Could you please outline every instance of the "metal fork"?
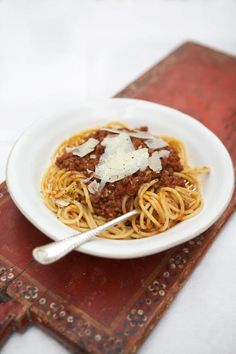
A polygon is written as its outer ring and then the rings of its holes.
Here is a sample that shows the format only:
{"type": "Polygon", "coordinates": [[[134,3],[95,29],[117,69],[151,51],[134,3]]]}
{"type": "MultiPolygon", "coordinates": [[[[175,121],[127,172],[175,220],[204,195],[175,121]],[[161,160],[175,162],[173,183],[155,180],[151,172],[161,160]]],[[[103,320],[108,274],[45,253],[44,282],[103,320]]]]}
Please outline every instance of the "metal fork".
{"type": "Polygon", "coordinates": [[[95,228],[79,234],[74,235],[62,240],[52,242],[46,245],[35,248],[32,253],[35,260],[40,263],[45,265],[50,264],[60,259],[69,253],[76,248],[94,238],[99,234],[104,231],[121,222],[126,220],[131,217],[138,214],[137,210],[133,210],[104,224],[99,226],[95,228]]]}

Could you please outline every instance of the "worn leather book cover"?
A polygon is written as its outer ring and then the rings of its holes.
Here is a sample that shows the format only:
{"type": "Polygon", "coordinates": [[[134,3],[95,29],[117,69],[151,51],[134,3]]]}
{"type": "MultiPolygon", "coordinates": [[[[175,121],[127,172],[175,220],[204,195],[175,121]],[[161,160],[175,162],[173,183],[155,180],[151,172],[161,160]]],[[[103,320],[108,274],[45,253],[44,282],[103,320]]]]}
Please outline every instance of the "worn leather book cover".
{"type": "MultiPolygon", "coordinates": [[[[1,227],[0,258],[0,340],[1,346],[13,331],[25,331],[30,324],[40,327],[55,337],[73,352],[80,353],[135,353],[169,306],[209,247],[235,208],[236,200],[234,195],[228,208],[215,224],[195,239],[167,251],[147,257],[131,260],[113,260],[94,257],[74,252],[60,261],[50,266],[42,266],[32,260],[32,251],[34,247],[47,243],[49,239],[28,222],[15,206],[8,193],[5,182],[0,187],[0,223],[1,227]]],[[[236,159],[235,131],[236,123],[236,58],[224,54],[194,43],[185,43],[118,94],[117,97],[132,97],[145,99],[170,106],[197,118],[215,133],[225,143],[235,163],[236,159]]]]}

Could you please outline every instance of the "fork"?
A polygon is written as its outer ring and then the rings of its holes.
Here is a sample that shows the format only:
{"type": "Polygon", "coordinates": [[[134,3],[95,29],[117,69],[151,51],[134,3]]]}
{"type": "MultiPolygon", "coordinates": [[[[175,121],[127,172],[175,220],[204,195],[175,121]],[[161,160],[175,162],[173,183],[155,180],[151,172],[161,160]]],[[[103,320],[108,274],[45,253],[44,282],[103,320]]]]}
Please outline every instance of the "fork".
{"type": "Polygon", "coordinates": [[[66,255],[83,244],[89,241],[94,238],[102,232],[121,222],[126,220],[129,218],[138,214],[138,210],[133,210],[129,212],[109,221],[104,224],[92,229],[82,233],[78,233],[62,240],[52,242],[46,245],[35,248],[32,253],[34,259],[38,262],[44,265],[53,263],[66,255]]]}

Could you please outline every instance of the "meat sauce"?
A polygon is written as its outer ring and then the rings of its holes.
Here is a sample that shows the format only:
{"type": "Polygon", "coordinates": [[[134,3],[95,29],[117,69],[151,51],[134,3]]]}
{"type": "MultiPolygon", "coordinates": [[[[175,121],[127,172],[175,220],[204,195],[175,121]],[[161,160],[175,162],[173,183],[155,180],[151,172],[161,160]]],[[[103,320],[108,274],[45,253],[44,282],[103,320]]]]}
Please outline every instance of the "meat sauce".
{"type": "MultiPolygon", "coordinates": [[[[93,206],[95,214],[103,217],[108,220],[118,216],[122,214],[122,199],[124,195],[135,196],[143,183],[149,182],[157,178],[159,180],[156,185],[157,188],[163,187],[184,186],[185,184],[183,179],[174,175],[174,172],[179,172],[183,170],[177,151],[173,147],[167,146],[161,149],[148,149],[149,155],[151,155],[154,151],[167,150],[170,152],[169,156],[165,158],[161,158],[162,164],[162,169],[158,174],[147,167],[144,171],[138,171],[132,175],[112,183],[107,183],[103,189],[95,194],[90,194],[91,202],[93,206]]],[[[111,134],[110,132],[99,130],[88,137],[87,139],[94,138],[100,142],[91,153],[81,158],[72,154],[72,152],[64,154],[56,159],[56,164],[59,168],[69,170],[82,172],[87,178],[95,171],[95,167],[98,165],[100,157],[103,153],[105,148],[101,144],[101,142],[106,136],[111,134]]],[[[147,147],[142,139],[131,137],[131,139],[135,149],[147,147]]],[[[147,131],[147,127],[142,127],[138,130],[147,131]]],[[[93,177],[87,184],[91,183],[94,179],[93,177]]]]}

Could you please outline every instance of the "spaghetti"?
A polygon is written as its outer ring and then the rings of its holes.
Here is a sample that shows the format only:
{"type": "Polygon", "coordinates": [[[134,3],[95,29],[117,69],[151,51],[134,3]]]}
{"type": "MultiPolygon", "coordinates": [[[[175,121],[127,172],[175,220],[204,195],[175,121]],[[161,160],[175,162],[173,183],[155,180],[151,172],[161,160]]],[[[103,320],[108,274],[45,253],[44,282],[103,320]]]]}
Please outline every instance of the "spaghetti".
{"type": "Polygon", "coordinates": [[[88,129],[73,136],[61,143],[56,150],[52,158],[52,162],[42,179],[42,197],[47,207],[56,214],[59,220],[65,224],[79,231],[85,231],[100,225],[112,218],[136,208],[140,213],[130,220],[119,224],[100,235],[110,239],[130,239],[147,237],[166,230],[178,223],[194,216],[201,210],[203,203],[198,175],[209,172],[208,167],[192,168],[188,164],[184,147],[182,142],[172,137],[162,137],[150,141],[146,126],[134,131],[121,122],[113,122],[101,128],[88,129]],[[107,172],[112,162],[112,155],[107,157],[106,152],[113,149],[109,142],[114,143],[117,136],[123,136],[127,143],[132,145],[131,150],[123,157],[118,151],[113,152],[124,162],[134,161],[135,156],[139,154],[137,162],[144,161],[149,161],[149,165],[144,169],[142,165],[138,170],[134,163],[127,169],[118,176],[111,175],[107,176],[107,172]],[[107,180],[103,181],[101,176],[103,169],[107,180]],[[132,168],[135,172],[129,175],[132,168]],[[106,164],[107,159],[111,162],[106,164]]]}

